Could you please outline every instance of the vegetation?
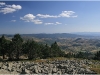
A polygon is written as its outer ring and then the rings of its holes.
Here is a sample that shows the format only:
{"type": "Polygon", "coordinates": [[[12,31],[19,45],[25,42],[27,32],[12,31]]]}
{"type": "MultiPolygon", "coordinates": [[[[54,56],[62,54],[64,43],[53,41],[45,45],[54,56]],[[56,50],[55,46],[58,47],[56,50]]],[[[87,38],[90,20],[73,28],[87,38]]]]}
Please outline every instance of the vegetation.
{"type": "Polygon", "coordinates": [[[1,52],[0,52],[2,55],[4,60],[5,57],[6,51],[6,45],[7,43],[5,38],[3,34],[2,37],[0,39],[0,48],[1,52]]]}
{"type": "MultiPolygon", "coordinates": [[[[89,69],[97,73],[98,74],[100,74],[100,64],[94,64],[90,65],[91,68],[89,69]]],[[[98,61],[97,60],[97,62],[98,62],[98,61]]]]}
{"type": "MultiPolygon", "coordinates": [[[[12,39],[10,40],[5,38],[5,36],[3,35],[1,36],[1,38],[0,38],[0,55],[2,55],[2,58],[5,59],[5,58],[8,58],[8,60],[19,60],[19,59],[28,59],[31,60],[31,59],[46,59],[46,58],[53,58],[53,57],[67,57],[67,58],[86,58],[86,59],[92,58],[92,57],[90,57],[92,54],[89,52],[88,51],[83,51],[81,47],[84,47],[82,45],[86,45],[82,43],[84,42],[84,39],[81,38],[77,38],[78,39],[72,40],[71,38],[70,40],[67,40],[67,42],[66,43],[68,42],[70,43],[70,45],[69,44],[66,44],[67,49],[69,49],[70,51],[69,51],[67,53],[63,51],[61,49],[63,49],[65,47],[64,45],[61,47],[60,43],[65,42],[65,39],[62,39],[60,38],[63,41],[59,43],[60,40],[59,39],[56,39],[56,41],[50,45],[50,44],[48,45],[49,44],[39,43],[35,41],[33,39],[30,40],[30,39],[24,40],[19,34],[16,34],[12,37],[12,39]],[[77,52],[75,52],[76,50],[75,49],[77,49],[78,50],[79,47],[81,49],[81,51],[77,51],[77,52]],[[23,56],[23,58],[20,58],[21,56],[23,56]],[[73,41],[73,43],[70,42],[70,41],[73,41]],[[74,48],[74,51],[71,50],[74,48]],[[71,49],[71,47],[74,47],[71,49]],[[56,41],[58,41],[57,43],[56,41]],[[75,43],[75,42],[77,42],[75,43]],[[73,44],[71,45],[71,44],[73,44]],[[81,47],[80,46],[81,46],[81,47]],[[63,48],[62,47],[63,47],[63,48]],[[77,47],[77,48],[76,48],[77,47]]],[[[96,59],[96,60],[100,60],[100,51],[98,51],[97,53],[95,53],[95,55],[94,55],[94,59],[96,59]]],[[[98,46],[99,42],[95,42],[95,41],[91,40],[93,43],[95,43],[96,46],[98,46]]],[[[89,43],[91,46],[92,47],[93,44],[92,43],[89,43]]],[[[90,40],[89,41],[88,40],[85,40],[86,43],[88,41],[89,42],[90,40]]],[[[88,45],[89,46],[89,45],[88,45]]],[[[91,48],[92,49],[92,48],[91,48]]],[[[88,50],[88,49],[87,49],[88,50]]]]}
{"type": "Polygon", "coordinates": [[[0,39],[0,50],[1,54],[3,57],[4,60],[5,58],[5,54],[7,58],[8,57],[9,60],[18,60],[21,58],[19,57],[25,55],[29,58],[27,59],[36,59],[41,58],[45,59],[43,58],[56,57],[60,57],[64,55],[64,51],[63,53],[59,47],[56,42],[55,42],[49,46],[46,44],[47,45],[40,44],[34,41],[35,40],[31,40],[23,41],[23,40],[19,34],[15,34],[11,41],[6,39],[5,38],[3,34],[2,37],[0,39]]]}
{"type": "Polygon", "coordinates": [[[95,55],[94,59],[96,60],[100,60],[100,51],[98,51],[95,55]]]}

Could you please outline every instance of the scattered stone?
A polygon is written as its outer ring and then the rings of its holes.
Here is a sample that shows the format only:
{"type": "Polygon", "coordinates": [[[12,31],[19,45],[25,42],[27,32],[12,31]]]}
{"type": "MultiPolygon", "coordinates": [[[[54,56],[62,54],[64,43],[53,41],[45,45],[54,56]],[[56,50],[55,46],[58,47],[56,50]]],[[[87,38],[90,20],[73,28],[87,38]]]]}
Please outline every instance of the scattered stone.
{"type": "Polygon", "coordinates": [[[58,60],[55,60],[51,62],[49,61],[46,63],[36,63],[27,61],[27,62],[16,61],[10,62],[0,62],[0,74],[6,74],[4,73],[11,74],[50,74],[48,75],[52,74],[56,74],[54,75],[61,74],[96,74],[96,73],[90,70],[89,67],[86,67],[86,68],[82,66],[88,66],[92,64],[100,64],[100,62],[94,62],[87,60],[60,60],[62,61],[58,60]]]}

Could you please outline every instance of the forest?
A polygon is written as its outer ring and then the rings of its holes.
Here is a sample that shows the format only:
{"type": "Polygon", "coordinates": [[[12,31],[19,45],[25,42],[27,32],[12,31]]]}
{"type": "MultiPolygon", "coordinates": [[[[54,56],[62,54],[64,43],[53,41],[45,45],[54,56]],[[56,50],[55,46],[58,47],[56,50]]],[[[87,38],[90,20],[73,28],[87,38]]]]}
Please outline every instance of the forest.
{"type": "Polygon", "coordinates": [[[0,53],[2,56],[4,60],[6,55],[6,58],[7,56],[9,60],[19,60],[20,58],[20,56],[25,55],[27,57],[29,58],[27,59],[35,59],[40,58],[40,59],[44,58],[53,57],[60,57],[64,55],[64,52],[62,51],[61,50],[55,41],[50,47],[46,44],[47,45],[40,44],[34,41],[35,40],[30,40],[24,41],[19,34],[15,34],[13,38],[11,39],[13,40],[9,40],[5,39],[4,35],[2,35],[2,37],[0,39],[0,53]]]}
{"type": "MultiPolygon", "coordinates": [[[[35,39],[29,40],[31,39],[25,40],[23,39],[20,34],[15,34],[11,40],[6,39],[4,35],[1,36],[0,41],[0,55],[1,55],[3,59],[12,60],[29,59],[27,60],[38,59],[43,59],[55,57],[63,57],[72,58],[70,57],[77,58],[83,58],[88,59],[87,55],[89,54],[87,53],[79,52],[76,54],[69,52],[70,53],[66,53],[62,50],[61,49],[58,45],[56,41],[50,45],[46,44],[45,45],[41,43],[39,43],[35,41],[33,40],[35,39]],[[23,58],[19,58],[22,56],[23,56],[23,58]]],[[[96,52],[98,53],[95,53],[94,57],[92,59],[100,60],[100,51],[96,52]]]]}

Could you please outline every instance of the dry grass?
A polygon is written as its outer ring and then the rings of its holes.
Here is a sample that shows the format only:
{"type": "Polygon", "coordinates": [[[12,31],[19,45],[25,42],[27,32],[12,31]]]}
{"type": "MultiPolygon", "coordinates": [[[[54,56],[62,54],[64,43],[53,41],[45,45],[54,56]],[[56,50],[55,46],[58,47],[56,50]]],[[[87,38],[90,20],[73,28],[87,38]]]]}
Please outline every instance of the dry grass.
{"type": "Polygon", "coordinates": [[[56,61],[67,60],[75,60],[79,61],[84,59],[71,58],[59,57],[53,57],[51,58],[43,59],[31,60],[32,62],[41,63],[41,62],[46,63],[54,61],[58,60],[56,61]]]}
{"type": "Polygon", "coordinates": [[[53,58],[41,59],[33,60],[33,62],[40,63],[42,62],[45,63],[51,62],[57,60],[66,60],[68,58],[60,57],[53,57],[53,58]]]}
{"type": "Polygon", "coordinates": [[[93,64],[89,66],[92,67],[89,69],[97,73],[98,74],[100,74],[100,64],[94,64],[96,65],[93,64]]]}
{"type": "Polygon", "coordinates": [[[97,73],[98,74],[100,74],[100,68],[91,68],[89,69],[97,73]]]}

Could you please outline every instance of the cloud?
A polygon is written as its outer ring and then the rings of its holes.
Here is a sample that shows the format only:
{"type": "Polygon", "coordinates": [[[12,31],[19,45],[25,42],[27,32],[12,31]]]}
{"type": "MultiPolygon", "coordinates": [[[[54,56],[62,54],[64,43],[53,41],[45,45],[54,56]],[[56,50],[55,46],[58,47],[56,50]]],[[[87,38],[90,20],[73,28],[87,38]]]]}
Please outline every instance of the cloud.
{"type": "Polygon", "coordinates": [[[6,14],[8,13],[12,13],[21,9],[22,9],[22,6],[13,4],[14,5],[7,5],[6,3],[2,2],[0,2],[0,5],[4,5],[5,6],[1,8],[0,11],[1,13],[6,14]]]}
{"type": "Polygon", "coordinates": [[[16,22],[16,20],[11,20],[11,22],[16,22]]]}
{"type": "Polygon", "coordinates": [[[27,14],[23,17],[20,17],[20,19],[24,20],[26,22],[33,22],[33,21],[35,18],[36,17],[32,14],[27,14]]]}
{"type": "MultiPolygon", "coordinates": [[[[72,11],[62,11],[62,13],[58,15],[50,15],[46,14],[46,15],[41,14],[37,14],[35,17],[33,14],[27,14],[23,17],[20,17],[20,19],[25,21],[26,22],[33,22],[35,24],[42,24],[43,22],[40,20],[35,18],[38,18],[36,17],[41,18],[53,18],[64,17],[68,17],[66,18],[70,17],[74,17],[73,18],[78,16],[73,14],[76,12],[72,11]]],[[[58,25],[63,23],[57,22],[53,23],[44,23],[45,26],[46,25],[58,25]]]]}
{"type": "Polygon", "coordinates": [[[61,17],[70,17],[76,12],[72,11],[62,11],[62,13],[58,15],[61,17]]]}
{"type": "Polygon", "coordinates": [[[58,25],[63,23],[57,22],[55,23],[45,23],[45,25],[58,25]]]}
{"type": "Polygon", "coordinates": [[[0,2],[0,5],[5,5],[5,3],[4,2],[0,2]]]}
{"type": "Polygon", "coordinates": [[[5,7],[7,8],[2,8],[0,11],[1,12],[5,14],[10,13],[12,13],[16,11],[16,10],[11,8],[5,7]]]}
{"type": "Polygon", "coordinates": [[[73,14],[76,12],[72,11],[62,11],[62,13],[58,15],[49,15],[45,14],[47,15],[39,14],[35,15],[41,18],[53,18],[64,17],[68,17],[66,18],[72,17],[76,17],[78,16],[73,14]]]}
{"type": "Polygon", "coordinates": [[[53,25],[55,23],[45,23],[45,25],[53,25]]]}
{"type": "Polygon", "coordinates": [[[40,14],[35,15],[41,18],[58,18],[58,16],[49,15],[45,14],[47,15],[40,14]]]}
{"type": "Polygon", "coordinates": [[[14,5],[10,5],[9,7],[17,10],[19,10],[23,8],[19,5],[18,5],[12,4],[14,5]]]}
{"type": "Polygon", "coordinates": [[[63,23],[57,22],[56,21],[56,25],[61,24],[63,23]]]}
{"type": "Polygon", "coordinates": [[[36,24],[42,24],[43,22],[42,21],[37,19],[38,20],[34,20],[32,21],[36,24]]]}
{"type": "Polygon", "coordinates": [[[23,17],[20,17],[20,19],[25,21],[26,22],[34,22],[34,24],[42,24],[43,22],[41,20],[37,19],[36,18],[33,14],[27,14],[23,17]]]}

